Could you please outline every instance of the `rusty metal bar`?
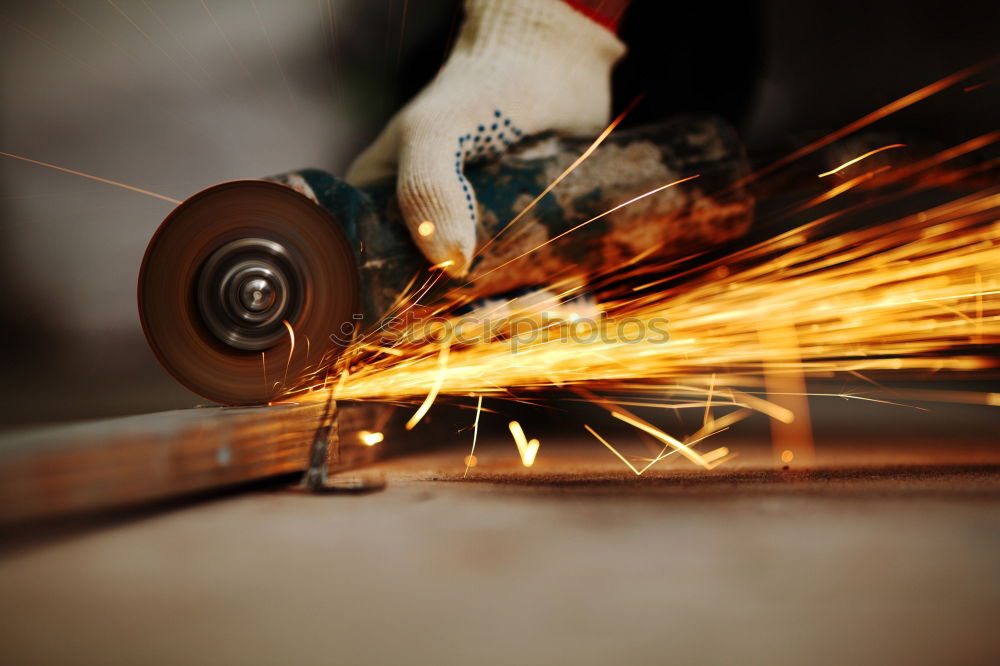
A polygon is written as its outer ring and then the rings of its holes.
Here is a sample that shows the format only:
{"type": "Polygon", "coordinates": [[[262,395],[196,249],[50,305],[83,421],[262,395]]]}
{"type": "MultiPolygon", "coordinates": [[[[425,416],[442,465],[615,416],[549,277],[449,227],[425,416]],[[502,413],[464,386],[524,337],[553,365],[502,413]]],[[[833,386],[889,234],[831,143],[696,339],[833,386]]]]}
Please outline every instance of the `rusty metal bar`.
{"type": "Polygon", "coordinates": [[[173,411],[22,431],[0,437],[0,524],[17,523],[42,518],[113,509],[310,470],[308,486],[317,490],[325,473],[354,468],[373,461],[379,452],[366,444],[356,435],[371,419],[373,405],[336,406],[321,403],[240,408],[215,407],[173,411]]]}

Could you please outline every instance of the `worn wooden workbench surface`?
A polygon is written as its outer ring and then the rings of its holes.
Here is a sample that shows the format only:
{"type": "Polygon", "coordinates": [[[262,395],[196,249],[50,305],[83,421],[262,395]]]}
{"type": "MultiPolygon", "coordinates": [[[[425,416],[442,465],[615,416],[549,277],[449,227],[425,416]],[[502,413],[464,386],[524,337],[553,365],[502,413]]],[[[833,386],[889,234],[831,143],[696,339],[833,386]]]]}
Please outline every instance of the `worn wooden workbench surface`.
{"type": "Polygon", "coordinates": [[[0,661],[7,663],[242,663],[498,663],[997,663],[1000,651],[994,625],[1000,613],[1000,457],[986,430],[973,437],[909,439],[905,446],[880,447],[878,437],[839,447],[820,441],[820,472],[783,471],[762,463],[760,441],[730,437],[726,443],[745,454],[717,472],[696,472],[681,461],[638,480],[594,441],[545,439],[535,468],[521,468],[509,440],[484,434],[477,465],[463,481],[465,433],[460,447],[379,464],[389,483],[383,492],[353,496],[317,496],[273,488],[146,512],[39,539],[9,542],[0,567],[0,661]]]}

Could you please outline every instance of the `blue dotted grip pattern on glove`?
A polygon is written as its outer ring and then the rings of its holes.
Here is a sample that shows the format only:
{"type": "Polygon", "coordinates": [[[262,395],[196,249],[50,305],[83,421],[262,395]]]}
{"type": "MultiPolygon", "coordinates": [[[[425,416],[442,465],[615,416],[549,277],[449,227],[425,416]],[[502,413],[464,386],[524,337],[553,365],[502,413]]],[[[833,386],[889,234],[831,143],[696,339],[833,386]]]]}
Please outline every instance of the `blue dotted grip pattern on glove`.
{"type": "Polygon", "coordinates": [[[511,118],[504,115],[500,109],[493,111],[494,120],[478,125],[475,134],[470,132],[458,137],[457,144],[458,149],[455,154],[455,172],[465,194],[471,220],[475,222],[477,213],[469,183],[463,172],[463,157],[466,162],[472,163],[480,161],[487,157],[499,157],[503,151],[496,146],[502,142],[504,148],[511,146],[522,135],[522,131],[512,124],[511,118]]]}

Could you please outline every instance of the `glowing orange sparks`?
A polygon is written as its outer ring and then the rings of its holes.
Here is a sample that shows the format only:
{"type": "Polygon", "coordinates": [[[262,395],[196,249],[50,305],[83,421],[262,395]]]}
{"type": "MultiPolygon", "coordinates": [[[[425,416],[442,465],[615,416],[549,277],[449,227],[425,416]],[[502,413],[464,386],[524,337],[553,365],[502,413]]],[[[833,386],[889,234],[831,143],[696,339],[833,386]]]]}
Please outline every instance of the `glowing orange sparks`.
{"type": "MultiPolygon", "coordinates": [[[[867,380],[868,371],[928,371],[996,368],[997,360],[967,345],[991,345],[1000,339],[1000,226],[996,225],[1000,188],[981,179],[965,181],[976,191],[879,225],[826,235],[826,226],[869,204],[854,204],[677,275],[672,264],[637,267],[635,277],[650,275],[633,293],[618,285],[594,305],[597,311],[614,319],[637,318],[649,324],[669,317],[671,337],[665,344],[644,339],[626,344],[617,338],[582,341],[572,338],[512,348],[506,339],[487,337],[449,349],[432,340],[391,346],[397,353],[366,354],[356,367],[344,360],[337,398],[424,401],[407,426],[414,427],[439,395],[478,396],[472,450],[465,460],[467,474],[474,460],[483,395],[517,398],[516,390],[554,386],[646,394],[645,402],[608,402],[584,395],[624,422],[657,439],[653,457],[624,456],[588,425],[586,429],[638,476],[674,452],[709,470],[734,456],[726,446],[702,453],[695,444],[756,412],[771,417],[773,428],[790,436],[773,436],[775,461],[808,466],[812,456],[807,394],[805,380],[847,374],[867,380]],[[680,440],[628,412],[624,406],[698,410],[700,430],[680,440]]],[[[895,191],[883,195],[880,187],[913,179],[915,188],[952,183],[997,167],[994,159],[975,171],[943,162],[997,141],[997,132],[881,174],[887,166],[832,185],[827,192],[790,208],[797,213],[835,199],[855,188],[870,188],[877,202],[894,200],[895,191]]],[[[959,81],[970,69],[900,99],[785,159],[785,163],[959,81]]],[[[999,393],[924,392],[914,399],[949,400],[999,406],[999,393]]],[[[519,423],[509,423],[523,465],[535,462],[539,440],[528,440],[519,423]]],[[[668,185],[620,205],[534,248],[531,252],[668,185]]],[[[827,176],[900,144],[891,144],[846,162],[827,176]]],[[[577,276],[560,274],[550,287],[553,294],[567,287],[562,281],[577,276]]],[[[440,277],[432,273],[413,300],[419,300],[440,277]]],[[[461,319],[444,305],[436,310],[457,326],[461,319]]],[[[621,270],[620,263],[597,275],[598,281],[621,270]]],[[[401,297],[394,309],[414,307],[401,297]]],[[[548,318],[551,303],[536,306],[548,318]]],[[[370,341],[354,341],[352,349],[370,345],[370,341]]],[[[842,398],[871,399],[843,393],[842,398]]],[[[524,257],[526,252],[493,271],[524,257]]]]}
{"type": "Polygon", "coordinates": [[[439,354],[438,373],[436,378],[428,394],[422,404],[405,425],[406,430],[410,430],[426,415],[437,396],[444,381],[447,368],[447,363],[450,347],[450,342],[445,342],[442,346],[439,354]]]}
{"type": "Polygon", "coordinates": [[[942,78],[881,107],[857,120],[797,150],[738,182],[737,185],[744,185],[818,150],[838,140],[948,88],[990,66],[1000,60],[1000,56],[995,56],[982,62],[942,78]]]}
{"type": "Polygon", "coordinates": [[[848,161],[833,169],[818,175],[821,178],[832,175],[842,170],[867,158],[884,151],[897,148],[905,147],[906,144],[899,143],[895,144],[890,144],[870,151],[848,161]]]}
{"type": "Polygon", "coordinates": [[[617,457],[623,462],[638,476],[640,476],[656,463],[666,457],[663,453],[667,447],[658,455],[649,461],[647,465],[640,469],[637,468],[628,460],[614,447],[588,425],[584,423],[584,427],[617,457]]]}
{"type": "Polygon", "coordinates": [[[643,421],[626,415],[617,411],[612,411],[612,416],[648,433],[665,444],[673,448],[693,462],[706,468],[710,467],[710,461],[706,460],[702,455],[692,449],[687,445],[657,428],[643,421]]]}
{"type": "Polygon", "coordinates": [[[369,447],[374,446],[384,440],[384,436],[382,432],[372,432],[365,430],[359,431],[359,437],[364,444],[369,447]]]}
{"type": "Polygon", "coordinates": [[[523,467],[531,467],[534,463],[540,444],[539,440],[535,439],[527,440],[527,439],[520,424],[516,421],[511,421],[509,424],[510,431],[515,441],[522,463],[523,467]]]}
{"type": "Polygon", "coordinates": [[[267,382],[266,365],[266,352],[262,351],[261,354],[262,362],[263,376],[265,388],[265,392],[269,392],[269,387],[267,382]]]}
{"type": "Polygon", "coordinates": [[[288,357],[286,361],[286,366],[284,376],[282,381],[282,385],[287,385],[287,377],[291,361],[295,348],[295,336],[293,328],[287,320],[282,320],[283,325],[285,326],[288,332],[290,340],[290,347],[288,357]]]}

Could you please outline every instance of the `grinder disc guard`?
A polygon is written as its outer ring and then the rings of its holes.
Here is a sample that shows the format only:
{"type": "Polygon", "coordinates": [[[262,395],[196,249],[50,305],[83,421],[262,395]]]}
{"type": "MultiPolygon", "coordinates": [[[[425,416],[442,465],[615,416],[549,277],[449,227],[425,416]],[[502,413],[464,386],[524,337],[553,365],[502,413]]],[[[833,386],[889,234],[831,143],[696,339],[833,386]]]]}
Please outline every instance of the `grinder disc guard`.
{"type": "Polygon", "coordinates": [[[146,339],[164,367],[187,388],[214,401],[233,405],[266,403],[306,384],[308,375],[320,371],[338,345],[330,339],[357,310],[359,284],[357,265],[348,237],[329,212],[292,188],[271,181],[247,180],[219,184],[190,197],[165,219],[149,244],[141,268],[138,285],[139,312],[146,339]]]}

